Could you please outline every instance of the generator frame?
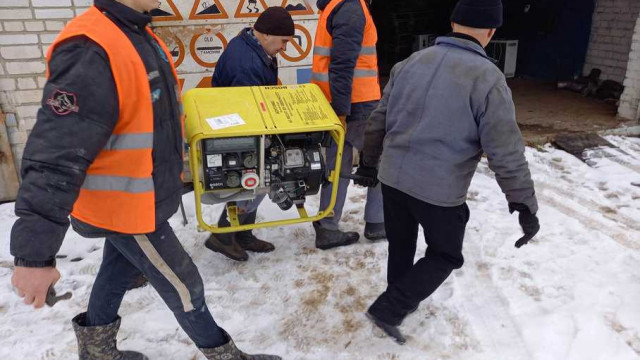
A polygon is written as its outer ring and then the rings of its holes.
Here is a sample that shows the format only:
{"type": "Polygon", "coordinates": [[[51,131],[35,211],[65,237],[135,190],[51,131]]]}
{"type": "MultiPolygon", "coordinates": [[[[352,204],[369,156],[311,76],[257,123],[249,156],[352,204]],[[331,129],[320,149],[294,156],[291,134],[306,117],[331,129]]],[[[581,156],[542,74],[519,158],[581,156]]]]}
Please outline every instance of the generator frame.
{"type": "MultiPolygon", "coordinates": [[[[332,186],[329,205],[312,216],[308,215],[303,203],[296,206],[299,218],[286,219],[241,225],[238,218],[238,209],[234,201],[229,201],[226,205],[230,226],[220,227],[215,224],[210,224],[203,219],[202,202],[202,195],[216,190],[206,190],[201,178],[203,160],[202,141],[207,139],[260,136],[260,152],[264,151],[262,138],[268,135],[276,135],[324,132],[329,134],[337,146],[336,161],[332,169],[328,169],[328,181],[333,184],[338,184],[345,139],[345,125],[337,116],[319,88],[312,84],[278,86],[223,88],[200,88],[187,91],[184,96],[185,122],[185,132],[189,146],[189,162],[194,188],[196,216],[199,228],[215,233],[226,233],[316,221],[332,214],[336,201],[338,186],[332,186]],[[246,123],[214,130],[206,120],[235,113],[246,123]],[[308,114],[312,120],[303,118],[303,114],[308,114]]],[[[264,179],[260,178],[261,186],[264,179]]]]}

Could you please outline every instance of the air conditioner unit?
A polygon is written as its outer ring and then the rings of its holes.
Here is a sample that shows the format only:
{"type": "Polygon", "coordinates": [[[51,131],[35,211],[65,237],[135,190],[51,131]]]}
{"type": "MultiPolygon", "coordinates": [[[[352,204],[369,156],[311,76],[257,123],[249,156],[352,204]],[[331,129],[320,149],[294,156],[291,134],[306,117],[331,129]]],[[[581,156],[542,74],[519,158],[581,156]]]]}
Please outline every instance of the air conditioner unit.
{"type": "Polygon", "coordinates": [[[489,43],[485,49],[487,55],[497,61],[497,65],[504,74],[506,78],[512,78],[515,76],[518,47],[518,40],[494,40],[489,43]]]}

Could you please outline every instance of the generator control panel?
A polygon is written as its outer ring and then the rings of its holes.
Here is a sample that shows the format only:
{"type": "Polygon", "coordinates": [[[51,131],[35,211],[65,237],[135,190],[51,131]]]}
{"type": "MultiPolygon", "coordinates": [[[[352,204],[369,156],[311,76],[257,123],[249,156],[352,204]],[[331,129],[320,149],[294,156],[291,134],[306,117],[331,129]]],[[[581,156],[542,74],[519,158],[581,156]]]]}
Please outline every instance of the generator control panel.
{"type": "Polygon", "coordinates": [[[202,144],[203,164],[203,170],[205,190],[231,189],[238,188],[253,189],[259,185],[258,169],[259,163],[259,149],[260,139],[257,135],[247,137],[215,138],[203,140],[202,144]]]}

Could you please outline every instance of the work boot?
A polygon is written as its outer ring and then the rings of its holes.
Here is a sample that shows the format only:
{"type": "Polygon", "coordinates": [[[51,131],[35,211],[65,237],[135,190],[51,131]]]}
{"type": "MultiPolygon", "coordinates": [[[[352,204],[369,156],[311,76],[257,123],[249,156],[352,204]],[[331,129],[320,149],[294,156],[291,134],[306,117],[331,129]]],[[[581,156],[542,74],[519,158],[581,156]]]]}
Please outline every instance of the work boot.
{"type": "Polygon", "coordinates": [[[398,344],[402,345],[407,341],[398,328],[406,317],[418,309],[419,303],[414,306],[412,305],[407,311],[400,308],[395,304],[389,301],[387,293],[385,292],[378,297],[368,309],[366,315],[374,324],[395,340],[398,344]]]}
{"type": "Polygon", "coordinates": [[[281,357],[273,355],[266,355],[262,354],[256,355],[250,355],[243,352],[236,347],[233,341],[226,331],[222,330],[228,341],[226,344],[213,348],[199,348],[208,360],[281,360],[281,357]]]}
{"type": "Polygon", "coordinates": [[[374,223],[366,222],[364,230],[364,237],[372,241],[379,240],[386,238],[385,226],[384,222],[380,223],[374,223]]]}
{"type": "Polygon", "coordinates": [[[217,234],[211,234],[205,243],[205,246],[212,251],[220,253],[233,260],[240,261],[247,261],[249,257],[245,250],[238,244],[235,238],[235,233],[221,233],[217,234]]]}
{"type": "MultiPolygon", "coordinates": [[[[211,234],[209,238],[206,240],[205,245],[208,249],[222,254],[233,260],[240,261],[247,261],[249,257],[245,250],[236,242],[236,233],[219,233],[217,234],[211,234]]],[[[219,227],[231,226],[227,219],[226,208],[222,213],[218,223],[219,227]]]]}
{"type": "Polygon", "coordinates": [[[403,345],[406,343],[406,338],[402,334],[397,326],[388,323],[379,318],[375,315],[371,313],[371,309],[369,309],[366,314],[367,318],[372,321],[372,323],[385,332],[389,336],[393,338],[398,344],[403,345]]]}
{"type": "Polygon", "coordinates": [[[132,351],[121,351],[117,349],[116,342],[116,338],[121,320],[119,317],[112,323],[106,325],[96,326],[86,326],[86,313],[81,313],[72,319],[72,325],[77,338],[78,348],[79,360],[149,360],[146,356],[140,353],[132,351]]]}
{"type": "MultiPolygon", "coordinates": [[[[241,231],[236,233],[236,241],[244,250],[249,251],[261,253],[265,253],[270,252],[275,250],[275,246],[271,243],[262,240],[253,235],[251,229],[246,231],[241,231]]],[[[241,225],[251,224],[255,224],[257,212],[255,211],[253,212],[239,215],[239,221],[241,225]]]]}
{"type": "Polygon", "coordinates": [[[327,229],[317,222],[313,222],[313,225],[316,232],[316,247],[322,250],[325,250],[337,247],[351,245],[359,240],[359,234],[356,232],[345,232],[338,230],[333,230],[327,229]]]}

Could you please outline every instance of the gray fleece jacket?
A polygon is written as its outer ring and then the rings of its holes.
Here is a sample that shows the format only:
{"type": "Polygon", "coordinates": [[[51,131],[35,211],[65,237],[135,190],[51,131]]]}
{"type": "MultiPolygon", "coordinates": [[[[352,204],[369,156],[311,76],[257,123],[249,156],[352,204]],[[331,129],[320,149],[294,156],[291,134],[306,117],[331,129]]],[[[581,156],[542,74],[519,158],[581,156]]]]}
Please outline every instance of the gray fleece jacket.
{"type": "Polygon", "coordinates": [[[496,178],[509,203],[525,204],[533,214],[538,208],[533,183],[525,156],[523,140],[515,119],[515,111],[510,90],[504,76],[486,55],[485,51],[476,41],[455,35],[436,39],[436,45],[415,53],[406,60],[395,65],[379,105],[370,117],[363,150],[363,163],[370,166],[380,163],[378,177],[381,182],[431,204],[447,207],[460,205],[465,202],[468,188],[483,152],[487,154],[489,166],[496,174],[496,178]]]}

